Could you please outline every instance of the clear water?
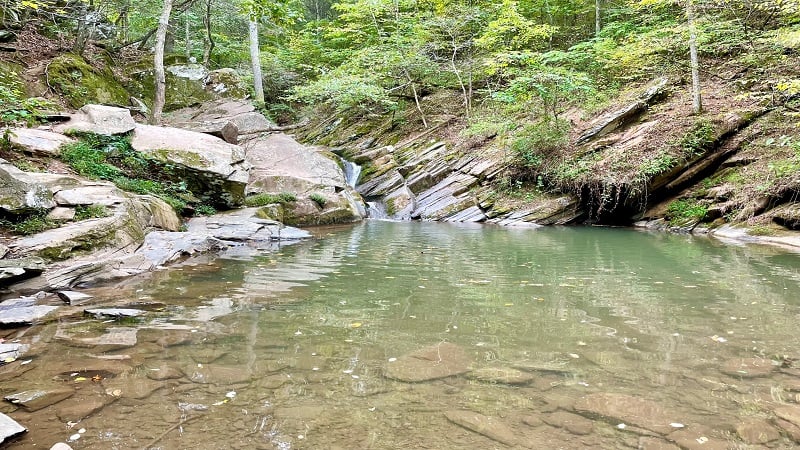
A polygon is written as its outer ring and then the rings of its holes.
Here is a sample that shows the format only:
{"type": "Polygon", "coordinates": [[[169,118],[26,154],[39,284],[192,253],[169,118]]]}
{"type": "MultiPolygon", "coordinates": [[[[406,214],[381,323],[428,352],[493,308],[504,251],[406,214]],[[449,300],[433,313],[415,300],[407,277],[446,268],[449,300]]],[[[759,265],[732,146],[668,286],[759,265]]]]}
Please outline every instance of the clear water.
{"type": "MultiPolygon", "coordinates": [[[[800,375],[784,357],[799,358],[797,328],[800,315],[800,255],[763,247],[726,245],[710,239],[603,228],[512,229],[481,226],[370,221],[352,227],[323,230],[320,239],[283,248],[279,253],[214,259],[207,256],[114,286],[94,288],[92,306],[136,306],[148,311],[143,319],[104,322],[81,315],[86,306],[67,308],[57,321],[5,335],[32,345],[27,366],[6,365],[0,377],[3,395],[37,387],[76,389],[73,397],[32,413],[5,404],[4,410],[31,430],[8,448],[45,448],[85,429],[72,448],[122,449],[244,448],[347,448],[507,448],[506,444],[447,420],[447,411],[471,411],[489,417],[515,436],[517,448],[637,448],[647,442],[667,445],[662,435],[643,439],[635,430],[619,430],[615,419],[584,414],[592,421],[579,431],[555,420],[559,412],[575,412],[575,401],[596,393],[622,394],[655,401],[681,423],[728,448],[747,448],[733,430],[744,421],[770,419],[776,407],[796,404],[800,375]],[[384,377],[390,360],[445,341],[463,348],[473,372],[414,384],[384,377]],[[756,378],[743,378],[722,370],[730,360],[755,357],[774,362],[774,371],[756,378]],[[518,385],[473,375],[488,367],[534,375],[518,385]],[[66,424],[93,406],[96,412],[76,424],[66,424]],[[127,336],[104,344],[101,338],[127,336]]],[[[772,448],[793,448],[790,439],[783,437],[771,443],[772,448]]]]}

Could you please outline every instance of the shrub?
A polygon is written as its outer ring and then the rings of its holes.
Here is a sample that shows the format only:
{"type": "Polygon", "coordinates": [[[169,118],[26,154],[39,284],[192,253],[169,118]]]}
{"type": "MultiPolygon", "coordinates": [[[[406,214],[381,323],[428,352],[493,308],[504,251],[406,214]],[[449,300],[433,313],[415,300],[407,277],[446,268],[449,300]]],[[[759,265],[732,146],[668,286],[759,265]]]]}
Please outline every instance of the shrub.
{"type": "Polygon", "coordinates": [[[105,206],[101,205],[82,205],[76,207],[75,221],[80,221],[95,218],[100,218],[109,216],[110,214],[108,210],[105,206]]]}
{"type": "Polygon", "coordinates": [[[281,204],[283,205],[288,204],[297,200],[296,196],[293,193],[283,192],[278,194],[263,193],[250,196],[245,199],[245,204],[252,207],[265,206],[271,204],[281,204]]]}
{"type": "Polygon", "coordinates": [[[325,197],[322,195],[317,193],[313,193],[309,196],[309,200],[310,199],[316,203],[320,208],[324,208],[325,205],[327,201],[325,197]]]}

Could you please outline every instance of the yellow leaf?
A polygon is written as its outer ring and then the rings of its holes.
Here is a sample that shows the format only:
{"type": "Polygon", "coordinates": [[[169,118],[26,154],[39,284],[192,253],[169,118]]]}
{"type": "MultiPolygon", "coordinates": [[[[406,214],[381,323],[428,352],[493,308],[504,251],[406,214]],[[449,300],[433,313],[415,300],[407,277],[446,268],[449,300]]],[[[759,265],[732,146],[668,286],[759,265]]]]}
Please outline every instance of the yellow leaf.
{"type": "Polygon", "coordinates": [[[358,328],[362,326],[362,323],[360,322],[353,322],[355,323],[351,323],[350,326],[352,328],[358,328]]]}
{"type": "Polygon", "coordinates": [[[79,382],[86,381],[86,378],[84,377],[78,377],[74,378],[75,383],[76,382],[79,382]]]}

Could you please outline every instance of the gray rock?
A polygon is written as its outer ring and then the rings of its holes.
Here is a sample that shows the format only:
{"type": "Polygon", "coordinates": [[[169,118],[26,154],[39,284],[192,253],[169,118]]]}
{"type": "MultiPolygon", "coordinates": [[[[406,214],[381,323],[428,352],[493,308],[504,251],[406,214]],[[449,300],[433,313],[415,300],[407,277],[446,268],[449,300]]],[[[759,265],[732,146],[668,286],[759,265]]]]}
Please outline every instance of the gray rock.
{"type": "Polygon", "coordinates": [[[0,444],[6,443],[15,437],[19,435],[28,431],[27,428],[25,428],[5,414],[0,413],[0,444]]]}
{"type": "Polygon", "coordinates": [[[199,64],[189,64],[185,65],[172,65],[165,67],[166,70],[177,77],[195,81],[203,80],[208,74],[208,70],[203,66],[199,64]]]}
{"type": "Polygon", "coordinates": [[[98,351],[110,351],[118,349],[131,347],[137,345],[137,337],[138,331],[136,328],[122,327],[112,327],[105,330],[104,334],[98,337],[86,338],[74,336],[71,334],[69,329],[59,328],[54,337],[59,340],[67,342],[69,344],[81,347],[94,347],[98,351]]]}
{"type": "Polygon", "coordinates": [[[29,346],[25,344],[17,343],[2,343],[0,346],[0,361],[4,361],[10,359],[14,360],[20,357],[28,350],[29,346]]]}
{"type": "Polygon", "coordinates": [[[97,317],[109,317],[120,318],[137,317],[141,315],[145,314],[145,311],[136,309],[128,308],[95,308],[93,309],[88,309],[84,311],[87,314],[97,317]]]}
{"type": "Polygon", "coordinates": [[[22,257],[24,258],[6,259],[0,260],[0,283],[5,283],[10,284],[23,279],[39,275],[45,270],[46,266],[45,262],[42,258],[36,257],[22,257]]]}
{"type": "Polygon", "coordinates": [[[56,207],[51,210],[47,215],[47,219],[59,222],[64,222],[73,220],[75,218],[76,212],[74,208],[64,207],[56,207]]]}
{"type": "Polygon", "coordinates": [[[92,296],[81,292],[73,291],[65,291],[67,290],[57,292],[57,295],[65,302],[70,305],[77,305],[85,302],[94,297],[92,296]]]}
{"type": "Polygon", "coordinates": [[[72,116],[71,120],[61,125],[54,127],[57,132],[76,131],[91,132],[96,134],[109,135],[123,134],[131,131],[137,126],[127,109],[100,105],[86,105],[79,109],[77,113],[72,116]]]}
{"type": "Polygon", "coordinates": [[[0,310],[0,325],[5,326],[25,326],[30,325],[40,320],[59,307],[55,306],[38,305],[30,306],[0,310]]]}
{"type": "Polygon", "coordinates": [[[28,411],[35,411],[46,407],[52,405],[72,396],[75,391],[70,388],[61,388],[57,389],[35,389],[16,393],[3,397],[8,401],[14,404],[22,407],[28,411]]]}
{"type": "Polygon", "coordinates": [[[96,205],[110,206],[124,202],[130,196],[117,188],[111,184],[96,184],[61,190],[55,193],[54,199],[57,204],[63,206],[96,205]]]}
{"type": "Polygon", "coordinates": [[[138,125],[134,131],[131,144],[134,149],[153,158],[173,165],[186,173],[177,173],[189,182],[189,189],[203,201],[230,206],[240,205],[244,199],[245,186],[248,181],[248,164],[244,161],[245,154],[242,148],[225,142],[221,139],[207,134],[173,128],[138,125]]]}
{"type": "Polygon", "coordinates": [[[60,442],[55,444],[49,449],[52,450],[73,450],[72,447],[65,443],[60,442]]]}
{"type": "Polygon", "coordinates": [[[449,411],[445,412],[445,416],[450,422],[509,446],[513,446],[517,444],[517,438],[512,430],[498,419],[486,416],[475,412],[457,410],[459,411],[449,411]]]}
{"type": "Polygon", "coordinates": [[[40,209],[50,209],[56,206],[52,198],[52,194],[48,188],[37,181],[33,174],[22,171],[0,158],[0,210],[4,210],[13,214],[23,213],[31,210],[40,209]]]}
{"type": "Polygon", "coordinates": [[[448,342],[444,342],[418,350],[400,357],[395,361],[388,363],[385,370],[385,375],[389,378],[407,382],[419,382],[454,376],[468,372],[471,361],[463,348],[448,342]]]}
{"type": "Polygon", "coordinates": [[[0,244],[0,259],[4,258],[8,253],[9,252],[9,248],[6,246],[2,244],[0,244]]]}
{"type": "Polygon", "coordinates": [[[60,147],[65,144],[74,142],[74,140],[63,135],[44,130],[25,128],[15,128],[10,130],[10,141],[13,146],[28,152],[49,156],[58,156],[60,153],[60,147]]]}
{"type": "Polygon", "coordinates": [[[9,299],[5,300],[0,303],[0,311],[8,310],[17,308],[28,307],[32,306],[36,304],[36,297],[19,297],[21,298],[9,299]]]}
{"type": "Polygon", "coordinates": [[[260,241],[305,239],[311,236],[308,232],[292,227],[286,227],[277,221],[259,218],[258,213],[260,208],[246,208],[208,217],[198,217],[190,219],[187,223],[188,231],[193,234],[211,236],[218,239],[228,241],[260,241]]]}

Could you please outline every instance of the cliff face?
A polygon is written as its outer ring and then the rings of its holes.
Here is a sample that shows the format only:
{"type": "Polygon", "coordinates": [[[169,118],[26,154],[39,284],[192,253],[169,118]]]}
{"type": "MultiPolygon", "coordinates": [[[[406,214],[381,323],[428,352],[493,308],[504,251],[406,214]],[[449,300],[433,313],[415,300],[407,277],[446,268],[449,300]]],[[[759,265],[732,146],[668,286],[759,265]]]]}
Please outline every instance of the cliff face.
{"type": "Polygon", "coordinates": [[[326,119],[313,123],[298,133],[301,140],[322,145],[365,167],[356,189],[369,201],[382,205],[390,218],[537,225],[586,223],[642,226],[684,232],[713,232],[744,224],[751,235],[780,236],[800,228],[800,204],[796,201],[800,182],[800,142],[795,136],[793,97],[761,97],[738,82],[710,83],[704,91],[705,113],[693,115],[688,88],[673,78],[660,78],[625,91],[602,111],[592,114],[574,108],[564,115],[570,124],[569,139],[554,150],[537,154],[535,146],[529,149],[537,158],[534,165],[521,166],[518,155],[499,134],[467,135],[465,121],[456,114],[434,116],[433,112],[453,100],[441,91],[426,101],[430,111],[427,129],[417,125],[412,112],[400,117],[364,118],[325,115],[326,119]]]}

